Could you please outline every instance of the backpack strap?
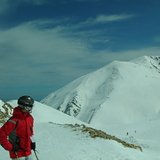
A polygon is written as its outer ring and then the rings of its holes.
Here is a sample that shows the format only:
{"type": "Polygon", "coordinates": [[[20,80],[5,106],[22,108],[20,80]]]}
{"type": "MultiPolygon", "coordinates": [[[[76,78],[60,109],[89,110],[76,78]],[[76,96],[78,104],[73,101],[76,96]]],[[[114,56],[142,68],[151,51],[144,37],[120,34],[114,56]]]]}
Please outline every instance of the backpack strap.
{"type": "Polygon", "coordinates": [[[18,136],[17,138],[17,133],[16,129],[18,125],[19,121],[19,119],[16,121],[15,121],[10,118],[8,121],[14,123],[15,125],[15,126],[12,132],[8,135],[9,137],[9,141],[12,145],[17,144],[18,144],[20,139],[19,138],[18,136]]]}
{"type": "Polygon", "coordinates": [[[16,124],[13,130],[15,130],[17,127],[19,122],[19,118],[17,121],[15,121],[10,118],[11,119],[7,120],[15,124],[16,124]]]}
{"type": "MultiPolygon", "coordinates": [[[[16,124],[13,130],[10,134],[9,136],[9,140],[12,145],[18,144],[19,146],[20,138],[17,136],[16,129],[19,123],[20,119],[19,119],[16,121],[15,121],[11,119],[7,120],[15,124],[16,124]]],[[[26,151],[28,151],[24,149],[20,147],[21,150],[26,151]]]]}

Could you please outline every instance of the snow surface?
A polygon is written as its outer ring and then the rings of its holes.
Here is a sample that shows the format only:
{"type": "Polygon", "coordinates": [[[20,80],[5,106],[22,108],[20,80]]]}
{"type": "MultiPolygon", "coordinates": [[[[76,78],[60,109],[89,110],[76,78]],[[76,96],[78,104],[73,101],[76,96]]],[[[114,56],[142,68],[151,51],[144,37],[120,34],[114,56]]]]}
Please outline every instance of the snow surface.
{"type": "MultiPolygon", "coordinates": [[[[56,109],[35,101],[35,106],[32,114],[35,119],[35,134],[34,138],[37,144],[37,147],[39,160],[47,159],[48,160],[160,160],[160,109],[160,87],[159,58],[145,56],[130,62],[120,62],[116,61],[92,73],[80,78],[54,93],[45,98],[42,102],[47,101],[50,106],[54,103],[56,109]],[[108,140],[100,138],[90,138],[87,133],[83,133],[79,130],[76,130],[64,124],[83,124],[86,122],[91,124],[84,124],[104,131],[108,134],[113,135],[125,141],[141,147],[143,151],[136,149],[124,147],[123,145],[113,140],[108,140]],[[69,116],[60,111],[67,113],[72,113],[76,118],[69,116]],[[70,110],[68,110],[64,107],[68,105],[70,110]],[[60,105],[60,110],[56,110],[60,105]]],[[[0,154],[3,159],[9,160],[8,153],[0,146],[0,154]]],[[[15,100],[8,102],[14,107],[17,105],[15,100]]],[[[33,153],[34,160],[36,160],[34,155],[33,153]]]]}
{"type": "MultiPolygon", "coordinates": [[[[147,122],[129,124],[113,125],[107,125],[108,134],[114,135],[121,139],[133,144],[141,146],[143,150],[143,152],[137,149],[127,148],[121,144],[115,141],[111,140],[107,140],[100,138],[93,138],[89,137],[87,133],[83,133],[79,130],[75,131],[70,127],[65,126],[65,124],[81,124],[85,123],[76,119],[45,105],[35,101],[35,106],[32,114],[35,119],[35,134],[34,139],[37,144],[38,156],[40,160],[46,159],[49,160],[160,160],[159,149],[160,151],[160,135],[159,137],[160,129],[160,120],[151,121],[147,122]],[[129,133],[127,137],[127,132],[129,133]]],[[[0,154],[3,159],[9,160],[8,152],[1,147],[0,148],[0,154]]],[[[8,102],[14,107],[17,105],[15,100],[8,102]]],[[[36,160],[34,154],[33,155],[34,160],[36,160]]]]}
{"type": "MultiPolygon", "coordinates": [[[[35,134],[34,138],[37,143],[38,156],[40,160],[44,159],[51,160],[138,160],[159,160],[160,158],[159,152],[160,146],[159,142],[160,140],[159,131],[160,133],[160,122],[159,120],[147,122],[131,124],[111,125],[108,126],[108,133],[116,136],[126,141],[142,147],[143,151],[142,153],[139,149],[126,148],[119,143],[115,141],[111,140],[107,140],[100,138],[96,138],[94,139],[88,136],[89,135],[80,131],[75,131],[70,127],[65,126],[65,124],[81,124],[85,123],[76,119],[45,105],[35,101],[35,106],[32,114],[35,119],[35,134]],[[126,132],[130,133],[127,137],[126,132]]],[[[0,146],[0,154],[3,159],[9,160],[8,153],[0,146]]],[[[8,102],[14,107],[17,105],[15,100],[8,102]]],[[[33,158],[35,159],[34,153],[33,158]]]]}
{"type": "Polygon", "coordinates": [[[77,79],[66,86],[44,98],[41,102],[56,109],[79,119],[96,127],[100,127],[101,129],[105,130],[107,125],[126,123],[135,123],[141,121],[146,121],[155,120],[160,117],[160,57],[145,56],[128,62],[115,61],[91,73],[77,79]]]}

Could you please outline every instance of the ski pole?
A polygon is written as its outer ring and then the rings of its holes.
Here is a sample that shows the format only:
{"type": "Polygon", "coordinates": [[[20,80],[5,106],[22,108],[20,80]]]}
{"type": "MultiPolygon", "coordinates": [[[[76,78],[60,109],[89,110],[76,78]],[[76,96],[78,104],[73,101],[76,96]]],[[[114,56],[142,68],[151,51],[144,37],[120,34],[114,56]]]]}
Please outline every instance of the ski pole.
{"type": "Polygon", "coordinates": [[[33,150],[35,155],[36,159],[39,160],[38,156],[37,155],[36,150],[33,150]]]}
{"type": "Polygon", "coordinates": [[[16,160],[18,160],[18,154],[19,153],[15,152],[16,158],[16,160]]]}

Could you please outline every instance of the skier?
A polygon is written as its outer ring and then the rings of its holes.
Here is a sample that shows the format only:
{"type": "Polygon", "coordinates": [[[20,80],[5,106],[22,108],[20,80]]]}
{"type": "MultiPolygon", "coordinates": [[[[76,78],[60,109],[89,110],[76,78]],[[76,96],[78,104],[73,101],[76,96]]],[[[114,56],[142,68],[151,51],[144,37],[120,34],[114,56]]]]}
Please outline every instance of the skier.
{"type": "Polygon", "coordinates": [[[23,96],[18,99],[18,106],[14,108],[13,116],[0,128],[0,143],[4,149],[8,150],[10,154],[10,158],[13,160],[32,160],[31,155],[31,150],[32,148],[35,152],[35,142],[32,142],[31,137],[32,135],[33,137],[33,124],[34,120],[30,113],[31,113],[33,107],[34,101],[30,96],[23,96]]]}

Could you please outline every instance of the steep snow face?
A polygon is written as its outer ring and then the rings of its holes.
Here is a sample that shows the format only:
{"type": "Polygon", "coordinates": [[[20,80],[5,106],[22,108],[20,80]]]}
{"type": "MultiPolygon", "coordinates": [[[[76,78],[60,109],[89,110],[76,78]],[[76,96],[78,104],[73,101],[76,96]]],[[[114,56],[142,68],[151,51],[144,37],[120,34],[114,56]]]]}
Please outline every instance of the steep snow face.
{"type": "MultiPolygon", "coordinates": [[[[119,78],[119,72],[117,68],[113,68],[112,65],[108,68],[105,67],[97,71],[82,77],[76,80],[60,90],[54,93],[52,93],[41,101],[41,102],[53,107],[71,116],[78,117],[80,118],[85,112],[89,112],[93,109],[94,110],[101,102],[105,100],[108,95],[112,92],[113,88],[112,81],[114,81],[119,78]],[[87,105],[90,105],[89,110],[88,109],[87,105]],[[91,106],[89,102],[93,102],[91,106]],[[101,94],[105,92],[104,96],[101,94]],[[105,85],[108,84],[107,86],[105,85]]],[[[87,117],[86,122],[90,119],[88,118],[87,117]]]]}
{"type": "Polygon", "coordinates": [[[129,62],[123,62],[115,61],[96,71],[79,78],[69,84],[63,88],[49,95],[40,102],[42,102],[69,115],[77,118],[87,123],[100,127],[100,128],[110,124],[133,123],[145,120],[150,121],[156,119],[160,117],[160,63],[160,57],[148,56],[144,56],[129,62]]]}

